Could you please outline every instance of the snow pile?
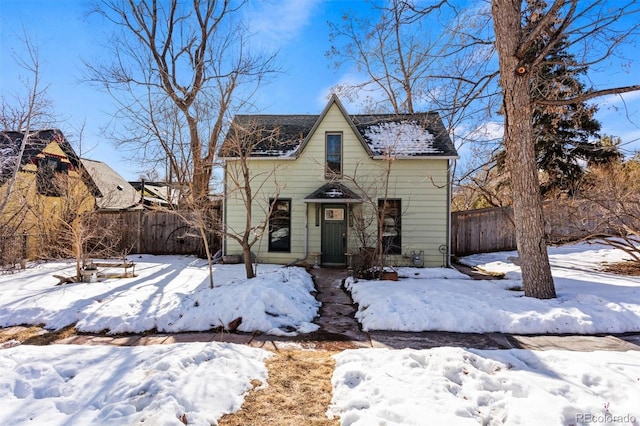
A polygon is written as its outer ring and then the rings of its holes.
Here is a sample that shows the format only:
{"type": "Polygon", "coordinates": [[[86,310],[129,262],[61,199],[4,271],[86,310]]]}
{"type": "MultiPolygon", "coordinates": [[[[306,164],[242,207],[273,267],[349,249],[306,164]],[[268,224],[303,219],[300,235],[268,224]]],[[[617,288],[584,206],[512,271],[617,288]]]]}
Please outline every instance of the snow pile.
{"type": "Polygon", "coordinates": [[[498,332],[522,334],[549,333],[572,333],[583,334],[640,331],[640,277],[621,276],[602,272],[597,269],[602,261],[613,262],[624,259],[624,252],[607,247],[582,243],[550,249],[550,259],[558,298],[548,300],[523,297],[520,269],[512,261],[517,252],[494,253],[472,256],[464,259],[465,263],[480,265],[486,270],[507,272],[505,280],[473,280],[465,275],[449,269],[421,269],[401,268],[398,275],[408,277],[397,282],[383,281],[356,281],[350,278],[345,282],[359,308],[356,316],[365,330],[390,330],[415,331],[436,330],[458,332],[498,332]]]}
{"type": "Polygon", "coordinates": [[[180,419],[184,416],[189,425],[215,425],[222,415],[240,410],[246,392],[252,388],[251,381],[256,379],[266,384],[267,372],[264,361],[269,354],[265,351],[239,345],[208,343],[182,344],[133,347],[54,345],[45,347],[23,346],[0,351],[0,399],[3,407],[0,411],[0,424],[84,424],[119,425],[126,424],[183,425],[180,419]]]}
{"type": "Polygon", "coordinates": [[[447,424],[458,425],[503,424],[547,425],[600,423],[605,424],[636,424],[640,419],[640,409],[636,403],[640,398],[640,352],[592,352],[586,353],[559,351],[542,352],[519,350],[468,350],[444,347],[426,350],[403,350],[369,349],[351,350],[335,355],[336,367],[333,377],[333,400],[327,415],[339,416],[342,425],[367,425],[380,424],[424,425],[447,424]]]}
{"type": "Polygon", "coordinates": [[[50,329],[57,329],[76,323],[77,330],[87,332],[138,333],[154,329],[165,332],[202,331],[227,325],[236,318],[243,317],[238,330],[247,332],[258,331],[279,335],[292,335],[314,331],[318,326],[312,323],[320,305],[311,294],[314,288],[311,276],[303,268],[284,268],[277,265],[260,265],[257,277],[251,280],[244,279],[244,265],[215,265],[213,290],[209,288],[207,261],[188,256],[156,256],[144,255],[132,257],[136,264],[136,278],[106,279],[97,283],[77,283],[55,286],[57,280],[52,274],[73,275],[73,267],[71,263],[49,262],[12,275],[0,276],[0,326],[27,324],[41,324],[50,329]]]}
{"type": "Polygon", "coordinates": [[[369,145],[373,152],[380,155],[385,154],[405,156],[422,155],[426,154],[439,153],[440,151],[433,146],[433,135],[414,121],[404,121],[400,122],[385,122],[367,127],[364,132],[365,138],[369,140],[369,145]]]}

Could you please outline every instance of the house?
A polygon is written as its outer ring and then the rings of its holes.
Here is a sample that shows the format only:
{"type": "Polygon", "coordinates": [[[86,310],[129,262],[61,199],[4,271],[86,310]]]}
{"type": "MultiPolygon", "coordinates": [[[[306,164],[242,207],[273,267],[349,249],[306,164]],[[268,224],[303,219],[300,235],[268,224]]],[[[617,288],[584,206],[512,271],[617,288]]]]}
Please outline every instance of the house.
{"type": "Polygon", "coordinates": [[[41,240],[30,244],[31,249],[41,247],[55,221],[62,220],[70,220],[80,212],[94,209],[96,196],[100,194],[95,184],[85,171],[79,158],[60,130],[50,129],[31,132],[27,135],[23,132],[11,131],[0,132],[0,206],[0,235],[13,235],[27,233],[36,236],[41,240]],[[12,179],[17,163],[19,166],[15,181],[12,179]],[[28,137],[27,141],[23,144],[24,137],[28,137]]]}
{"type": "Polygon", "coordinates": [[[443,266],[448,264],[450,229],[450,165],[458,155],[437,113],[349,115],[335,94],[319,115],[237,115],[221,147],[220,156],[224,161],[224,179],[225,201],[223,213],[224,229],[223,254],[238,255],[242,253],[241,247],[230,235],[244,232],[247,218],[246,193],[237,179],[243,163],[248,165],[252,181],[251,233],[260,238],[251,250],[260,262],[287,264],[302,261],[327,265],[347,265],[352,256],[382,240],[384,246],[385,263],[391,265],[443,266]]]}

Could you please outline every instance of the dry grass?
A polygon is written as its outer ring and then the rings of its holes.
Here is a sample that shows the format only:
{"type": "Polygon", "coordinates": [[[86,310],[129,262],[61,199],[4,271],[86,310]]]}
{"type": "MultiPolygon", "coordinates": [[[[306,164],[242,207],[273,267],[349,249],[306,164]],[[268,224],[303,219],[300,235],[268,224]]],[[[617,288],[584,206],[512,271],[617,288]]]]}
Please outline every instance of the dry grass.
{"type": "Polygon", "coordinates": [[[24,344],[35,345],[48,345],[58,340],[66,338],[76,334],[75,324],[73,324],[62,328],[58,330],[39,335],[37,334],[29,338],[23,342],[24,344]]]}
{"type": "Polygon", "coordinates": [[[620,262],[603,265],[602,271],[623,275],[636,276],[640,276],[640,262],[634,261],[622,261],[620,262]]]}
{"type": "Polygon", "coordinates": [[[0,334],[0,344],[10,340],[16,340],[22,344],[37,345],[47,345],[52,343],[57,340],[65,338],[75,334],[75,325],[71,325],[50,333],[39,326],[31,326],[12,334],[0,334]]]}
{"type": "Polygon", "coordinates": [[[0,334],[0,343],[6,342],[10,340],[15,340],[21,342],[21,343],[37,334],[42,332],[42,328],[38,326],[29,326],[15,333],[6,333],[0,334]]]}
{"type": "Polygon", "coordinates": [[[261,383],[254,383],[254,388],[247,396],[241,410],[235,413],[224,416],[219,422],[219,426],[306,425],[338,425],[339,421],[335,419],[331,420],[327,419],[326,412],[331,401],[332,391],[331,379],[335,364],[332,355],[336,352],[290,350],[275,353],[266,363],[269,372],[267,388],[256,389],[261,383]]]}

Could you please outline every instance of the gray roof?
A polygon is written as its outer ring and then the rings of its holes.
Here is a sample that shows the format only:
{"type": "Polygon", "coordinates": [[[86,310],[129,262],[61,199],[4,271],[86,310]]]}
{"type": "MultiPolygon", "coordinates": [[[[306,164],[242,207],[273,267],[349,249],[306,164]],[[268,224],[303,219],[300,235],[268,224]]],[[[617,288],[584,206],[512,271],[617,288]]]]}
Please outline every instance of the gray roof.
{"type": "Polygon", "coordinates": [[[388,151],[401,157],[436,156],[457,156],[457,152],[437,112],[427,112],[425,113],[403,114],[352,115],[351,119],[360,134],[375,155],[384,155],[388,151]]]}
{"type": "Polygon", "coordinates": [[[321,187],[305,198],[305,202],[309,202],[313,203],[330,201],[336,203],[361,203],[362,201],[361,197],[344,185],[339,182],[329,182],[321,187]]]}
{"type": "Polygon", "coordinates": [[[233,157],[240,146],[251,147],[251,157],[286,157],[294,154],[313,128],[320,116],[316,115],[235,115],[232,124],[221,149],[221,155],[225,157],[233,157]]]}
{"type": "Polygon", "coordinates": [[[97,186],[102,196],[96,198],[96,204],[99,210],[123,210],[127,209],[142,208],[138,204],[140,197],[134,187],[104,162],[86,159],[81,159],[83,165],[97,186]]]}
{"type": "Polygon", "coordinates": [[[409,114],[374,114],[348,115],[335,94],[321,115],[236,115],[220,150],[220,157],[237,157],[239,151],[244,152],[249,148],[251,157],[297,157],[304,148],[308,139],[324,117],[330,106],[335,102],[343,113],[367,150],[372,157],[384,155],[388,153],[401,158],[416,157],[456,157],[457,153],[440,117],[436,112],[409,114]],[[243,141],[239,144],[234,142],[243,141]]]}

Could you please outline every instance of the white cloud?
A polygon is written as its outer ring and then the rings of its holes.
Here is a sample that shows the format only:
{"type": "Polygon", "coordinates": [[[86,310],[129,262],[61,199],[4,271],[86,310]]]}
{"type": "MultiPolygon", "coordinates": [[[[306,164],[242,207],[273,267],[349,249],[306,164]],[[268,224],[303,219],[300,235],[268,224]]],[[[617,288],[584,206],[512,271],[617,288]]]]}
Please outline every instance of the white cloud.
{"type": "Polygon", "coordinates": [[[502,139],[504,132],[504,128],[502,123],[494,122],[487,122],[474,129],[470,129],[460,128],[457,133],[463,138],[467,140],[493,141],[497,140],[502,139]]]}
{"type": "Polygon", "coordinates": [[[249,25],[250,30],[258,35],[257,39],[267,46],[276,47],[291,41],[297,37],[302,30],[310,21],[314,14],[317,5],[320,4],[321,0],[255,0],[250,3],[248,15],[249,25]]]}

